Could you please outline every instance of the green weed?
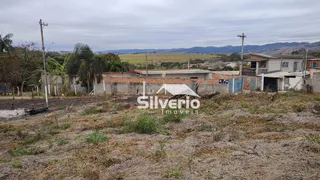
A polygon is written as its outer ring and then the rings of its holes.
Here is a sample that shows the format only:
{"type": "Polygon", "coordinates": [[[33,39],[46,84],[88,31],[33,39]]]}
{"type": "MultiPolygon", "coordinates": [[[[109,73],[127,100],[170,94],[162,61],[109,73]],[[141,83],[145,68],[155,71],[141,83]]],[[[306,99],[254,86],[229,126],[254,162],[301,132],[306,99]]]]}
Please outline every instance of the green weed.
{"type": "Polygon", "coordinates": [[[41,149],[37,147],[28,147],[30,148],[26,147],[20,146],[15,146],[14,148],[9,150],[8,153],[12,156],[16,156],[31,155],[35,155],[39,154],[44,153],[44,150],[41,149]]]}
{"type": "Polygon", "coordinates": [[[104,134],[100,133],[97,131],[91,133],[87,136],[86,141],[86,142],[90,143],[94,143],[97,144],[97,143],[105,141],[107,138],[108,137],[104,134]]]}
{"type": "Polygon", "coordinates": [[[157,132],[158,126],[158,125],[157,121],[147,114],[142,114],[144,115],[140,115],[136,120],[132,121],[127,121],[124,128],[126,132],[134,132],[144,134],[151,134],[157,132]]]}
{"type": "Polygon", "coordinates": [[[57,141],[56,142],[58,146],[62,146],[68,144],[69,143],[68,139],[64,138],[59,138],[55,140],[57,141]]]}
{"type": "Polygon", "coordinates": [[[174,177],[175,178],[179,178],[181,175],[181,168],[179,167],[177,168],[170,168],[167,172],[167,177],[170,178],[174,177]]]}
{"type": "Polygon", "coordinates": [[[20,161],[16,160],[14,160],[14,162],[13,160],[11,164],[13,168],[22,168],[22,163],[20,161]]]}
{"type": "Polygon", "coordinates": [[[313,143],[320,144],[320,135],[319,134],[317,135],[310,135],[306,136],[306,139],[311,142],[313,143]]]}
{"type": "Polygon", "coordinates": [[[306,108],[304,104],[294,104],[296,105],[292,105],[292,110],[295,112],[303,112],[306,108]]]}
{"type": "Polygon", "coordinates": [[[99,113],[99,110],[95,107],[89,107],[85,109],[84,110],[81,114],[82,115],[88,115],[95,114],[99,113]]]}

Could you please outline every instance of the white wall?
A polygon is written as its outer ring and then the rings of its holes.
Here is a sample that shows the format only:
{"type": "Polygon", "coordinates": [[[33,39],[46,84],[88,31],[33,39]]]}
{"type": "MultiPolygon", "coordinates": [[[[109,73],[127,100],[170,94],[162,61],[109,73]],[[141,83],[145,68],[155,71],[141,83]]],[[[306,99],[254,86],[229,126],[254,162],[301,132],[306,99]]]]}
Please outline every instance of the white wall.
{"type": "Polygon", "coordinates": [[[281,90],[288,90],[292,89],[297,90],[301,90],[303,87],[303,77],[298,77],[294,78],[288,78],[289,80],[289,84],[284,84],[284,89],[282,88],[281,90]]]}
{"type": "Polygon", "coordinates": [[[297,72],[304,70],[302,65],[303,61],[302,59],[281,59],[283,60],[279,59],[270,59],[268,62],[268,71],[279,71],[281,70],[283,72],[293,72],[294,68],[294,62],[297,62],[297,72]],[[288,63],[288,67],[282,67],[281,69],[281,62],[289,62],[288,63]]]}

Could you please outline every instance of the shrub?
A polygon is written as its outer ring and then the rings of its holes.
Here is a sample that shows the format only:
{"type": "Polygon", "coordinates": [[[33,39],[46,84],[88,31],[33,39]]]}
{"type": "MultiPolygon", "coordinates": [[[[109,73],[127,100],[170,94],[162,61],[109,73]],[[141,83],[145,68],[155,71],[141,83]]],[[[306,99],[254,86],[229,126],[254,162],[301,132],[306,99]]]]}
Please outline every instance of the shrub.
{"type": "Polygon", "coordinates": [[[97,132],[99,131],[94,131],[96,132],[93,132],[87,136],[86,141],[86,142],[91,143],[97,143],[105,141],[107,138],[108,137],[104,134],[97,132]]]}
{"type": "Polygon", "coordinates": [[[14,148],[9,150],[8,153],[12,156],[16,156],[31,155],[35,155],[39,154],[44,153],[44,150],[41,149],[37,147],[33,147],[27,148],[28,147],[15,146],[14,148]]]}
{"type": "Polygon", "coordinates": [[[224,134],[220,131],[216,132],[213,134],[213,139],[215,142],[219,142],[220,141],[224,138],[224,134]]]}
{"type": "Polygon", "coordinates": [[[43,132],[39,131],[36,133],[37,134],[31,135],[29,134],[24,137],[22,143],[22,144],[26,145],[27,144],[31,144],[36,142],[42,139],[44,139],[45,134],[44,136],[43,132]]]}
{"type": "Polygon", "coordinates": [[[159,141],[159,145],[156,150],[153,154],[153,159],[157,162],[161,161],[160,160],[165,158],[166,156],[167,155],[165,149],[164,151],[165,144],[162,140],[160,143],[159,141]]]}
{"type": "Polygon", "coordinates": [[[130,121],[126,122],[125,127],[125,131],[132,132],[134,132],[144,134],[151,134],[157,132],[158,127],[158,123],[152,118],[148,115],[146,114],[144,114],[140,116],[134,121],[130,121]]]}
{"type": "Polygon", "coordinates": [[[10,131],[14,131],[15,129],[15,127],[11,125],[0,125],[0,133],[6,133],[10,131]]]}
{"type": "Polygon", "coordinates": [[[0,158],[0,163],[5,163],[10,162],[10,159],[8,158],[0,158]]]}
{"type": "Polygon", "coordinates": [[[296,105],[292,105],[292,108],[294,112],[301,112],[305,110],[306,109],[305,105],[301,104],[294,104],[296,105]]]}
{"type": "Polygon", "coordinates": [[[70,128],[72,124],[70,123],[65,123],[61,125],[60,124],[59,129],[61,129],[65,130],[69,128],[70,128]]]}
{"type": "Polygon", "coordinates": [[[200,131],[206,131],[211,132],[214,128],[214,126],[210,124],[202,123],[201,122],[200,126],[197,127],[197,130],[200,131]]]}
{"type": "Polygon", "coordinates": [[[311,142],[318,144],[320,144],[320,135],[310,135],[306,136],[306,139],[310,141],[311,142]]]}
{"type": "Polygon", "coordinates": [[[65,93],[65,96],[68,97],[76,96],[74,91],[69,91],[65,93]]]}
{"type": "Polygon", "coordinates": [[[14,161],[13,160],[11,164],[13,168],[22,168],[22,163],[19,161],[15,160],[14,161]]]}
{"type": "Polygon", "coordinates": [[[172,168],[168,170],[167,173],[167,177],[170,178],[174,177],[175,178],[179,178],[181,174],[181,168],[172,168]]]}
{"type": "Polygon", "coordinates": [[[82,115],[86,115],[95,114],[99,113],[99,110],[95,107],[91,107],[84,109],[84,111],[80,114],[82,115]]]}
{"type": "Polygon", "coordinates": [[[57,145],[60,146],[67,144],[68,144],[69,141],[65,138],[58,138],[57,140],[56,138],[57,145]]]}
{"type": "Polygon", "coordinates": [[[178,112],[177,114],[171,113],[173,114],[165,114],[163,118],[163,121],[166,123],[172,122],[177,123],[181,122],[181,119],[185,117],[187,115],[183,114],[182,114],[178,112]]]}

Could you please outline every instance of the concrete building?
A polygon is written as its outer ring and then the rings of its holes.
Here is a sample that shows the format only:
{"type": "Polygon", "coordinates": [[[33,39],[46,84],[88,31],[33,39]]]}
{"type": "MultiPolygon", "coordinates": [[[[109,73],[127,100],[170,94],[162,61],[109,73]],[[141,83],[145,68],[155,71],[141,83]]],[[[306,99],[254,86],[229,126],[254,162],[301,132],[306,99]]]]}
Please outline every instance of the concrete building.
{"type": "MultiPolygon", "coordinates": [[[[256,76],[261,77],[261,89],[265,91],[280,91],[295,90],[299,90],[303,88],[304,80],[304,60],[303,56],[297,55],[299,56],[287,55],[276,55],[272,56],[263,54],[251,53],[249,59],[244,61],[249,62],[250,66],[243,68],[243,75],[252,76],[256,76]]],[[[309,75],[309,73],[306,74],[309,75]]]]}
{"type": "Polygon", "coordinates": [[[250,58],[244,61],[250,63],[250,67],[244,67],[243,70],[243,75],[254,76],[256,76],[263,73],[282,72],[300,72],[304,70],[303,63],[304,65],[304,60],[302,56],[293,56],[279,55],[271,56],[263,54],[253,53],[251,55],[250,53],[250,58]]]}
{"type": "Polygon", "coordinates": [[[102,75],[104,77],[139,77],[139,74],[138,74],[134,72],[103,72],[102,75]]]}
{"type": "Polygon", "coordinates": [[[307,62],[307,69],[315,69],[320,70],[320,58],[316,59],[317,58],[313,59],[308,59],[307,62]]]}
{"type": "MultiPolygon", "coordinates": [[[[263,83],[263,87],[262,87],[264,91],[281,91],[296,90],[300,90],[303,88],[304,82],[304,76],[302,73],[298,72],[282,72],[278,71],[280,72],[276,72],[264,74],[257,75],[262,78],[261,83],[263,83]]],[[[309,75],[309,72],[307,72],[307,75],[309,75]]]]}
{"type": "MultiPolygon", "coordinates": [[[[149,70],[148,73],[148,77],[151,78],[168,78],[187,79],[185,78],[192,79],[212,79],[211,72],[211,71],[199,69],[178,69],[176,70],[149,70]]],[[[135,72],[141,77],[146,77],[146,71],[144,70],[136,70],[135,72]]]]}

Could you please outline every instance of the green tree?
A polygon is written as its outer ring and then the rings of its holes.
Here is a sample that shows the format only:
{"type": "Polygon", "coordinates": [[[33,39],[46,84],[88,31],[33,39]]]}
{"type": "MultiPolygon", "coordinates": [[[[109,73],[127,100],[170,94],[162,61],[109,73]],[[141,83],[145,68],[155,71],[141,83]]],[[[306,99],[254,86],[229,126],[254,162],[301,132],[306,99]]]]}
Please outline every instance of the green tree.
{"type": "Polygon", "coordinates": [[[78,76],[80,81],[81,81],[81,85],[87,87],[87,91],[91,91],[95,80],[100,81],[102,77],[102,72],[123,72],[129,70],[129,64],[126,62],[121,62],[119,56],[112,53],[96,55],[92,52],[91,48],[87,45],[79,43],[75,45],[74,52],[66,57],[67,62],[65,67],[67,74],[71,77],[78,76]]]}
{"type": "Polygon", "coordinates": [[[0,74],[0,83],[6,84],[4,85],[8,88],[8,84],[12,86],[16,85],[19,79],[19,71],[17,71],[19,64],[18,57],[16,53],[13,54],[12,52],[14,48],[13,48],[11,39],[13,35],[14,34],[10,33],[4,36],[0,35],[0,65],[1,69],[0,74]]]}
{"type": "Polygon", "coordinates": [[[0,53],[7,52],[11,52],[13,50],[12,41],[11,39],[13,35],[14,34],[10,33],[8,34],[3,37],[2,36],[1,34],[0,37],[0,53]]]}
{"type": "Polygon", "coordinates": [[[40,50],[38,48],[35,43],[31,42],[28,42],[16,47],[15,46],[14,52],[16,52],[19,56],[20,68],[19,66],[20,75],[20,79],[19,86],[20,84],[21,93],[23,93],[25,87],[31,87],[39,85],[39,81],[41,77],[42,67],[42,58],[41,60],[42,55],[40,50]]]}
{"type": "Polygon", "coordinates": [[[60,62],[54,58],[50,57],[48,57],[48,59],[46,63],[47,70],[50,75],[51,81],[54,81],[54,83],[59,76],[60,76],[62,81],[62,92],[65,93],[67,89],[67,86],[66,86],[68,75],[67,77],[68,72],[67,74],[66,64],[68,63],[68,59],[62,62],[60,62]]]}

